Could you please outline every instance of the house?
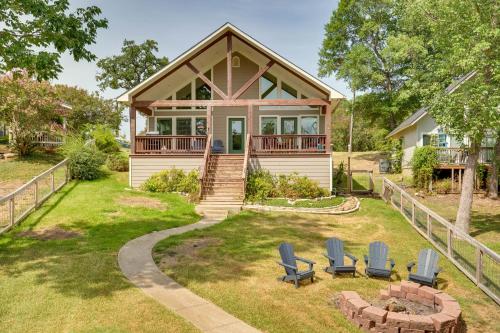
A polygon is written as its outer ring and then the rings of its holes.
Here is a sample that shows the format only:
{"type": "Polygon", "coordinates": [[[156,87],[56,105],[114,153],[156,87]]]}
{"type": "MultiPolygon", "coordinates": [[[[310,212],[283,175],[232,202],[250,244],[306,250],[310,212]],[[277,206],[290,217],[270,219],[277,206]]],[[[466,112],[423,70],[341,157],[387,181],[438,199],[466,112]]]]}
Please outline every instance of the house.
{"type": "Polygon", "coordinates": [[[318,79],[287,60],[231,24],[226,23],[151,77],[120,96],[117,101],[129,104],[131,142],[130,165],[130,186],[137,187],[154,173],[164,169],[176,167],[186,171],[199,169],[202,186],[202,200],[219,202],[228,201],[241,202],[244,196],[244,187],[247,170],[265,169],[274,174],[289,174],[294,172],[317,181],[324,188],[331,189],[332,167],[330,141],[331,115],[344,96],[318,79]],[[147,116],[147,130],[145,135],[136,135],[136,112],[147,116]]]}
{"type": "MultiPolygon", "coordinates": [[[[453,180],[456,172],[460,182],[463,168],[464,170],[468,149],[468,141],[466,137],[463,143],[447,133],[445,128],[436,123],[434,119],[428,112],[428,107],[422,107],[406,119],[396,128],[388,134],[388,137],[401,140],[403,152],[402,163],[403,174],[411,174],[411,165],[410,165],[414,150],[418,147],[426,146],[430,145],[436,147],[438,154],[438,159],[440,163],[437,169],[449,171],[453,180]]],[[[492,163],[494,145],[495,141],[493,137],[487,136],[482,144],[479,159],[479,163],[488,164],[492,163]]],[[[474,77],[476,72],[474,71],[461,77],[446,88],[445,92],[451,94],[463,84],[474,77]]]]}

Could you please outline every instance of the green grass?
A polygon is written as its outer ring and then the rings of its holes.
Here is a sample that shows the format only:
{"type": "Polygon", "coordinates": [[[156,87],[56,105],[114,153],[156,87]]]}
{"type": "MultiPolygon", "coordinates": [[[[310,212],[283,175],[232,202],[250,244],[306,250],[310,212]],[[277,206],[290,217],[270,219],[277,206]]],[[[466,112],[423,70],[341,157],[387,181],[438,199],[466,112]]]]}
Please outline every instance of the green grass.
{"type": "Polygon", "coordinates": [[[0,160],[0,181],[16,181],[25,182],[63,160],[63,156],[59,154],[55,153],[36,152],[30,156],[5,160],[0,160]]]}
{"type": "Polygon", "coordinates": [[[193,326],[148,297],[127,281],[119,269],[117,262],[117,252],[128,240],[155,231],[195,222],[199,219],[191,205],[178,195],[145,194],[126,190],[128,173],[111,173],[105,178],[90,182],[71,182],[19,226],[7,234],[0,236],[0,332],[192,332],[197,331],[193,326]],[[56,227],[81,232],[81,237],[65,240],[53,240],[41,241],[17,236],[22,231],[56,227]],[[125,204],[117,202],[117,198],[129,198],[135,196],[156,198],[167,206],[165,211],[140,207],[130,207],[125,204]]]}
{"type": "Polygon", "coordinates": [[[289,203],[287,199],[268,199],[263,202],[264,205],[276,206],[285,207],[310,208],[324,208],[331,207],[339,205],[344,201],[344,197],[335,197],[331,198],[316,200],[302,200],[291,203],[289,203]]]}
{"type": "MultiPolygon", "coordinates": [[[[417,258],[418,250],[432,246],[412,228],[397,211],[377,199],[362,199],[360,211],[353,214],[338,216],[321,216],[315,215],[243,212],[209,229],[196,231],[166,239],[158,244],[155,250],[155,257],[158,262],[165,254],[176,255],[176,260],[165,265],[161,268],[176,280],[203,297],[210,300],[241,319],[264,331],[271,332],[289,332],[292,327],[295,332],[358,332],[330,302],[334,295],[343,290],[355,290],[368,300],[377,296],[380,288],[387,288],[388,280],[368,279],[360,274],[355,279],[348,275],[333,279],[321,270],[327,263],[323,256],[325,239],[334,236],[344,239],[347,251],[362,259],[371,240],[382,240],[390,246],[390,256],[395,259],[397,272],[392,279],[407,279],[406,264],[417,258]],[[316,261],[317,282],[296,289],[291,285],[276,280],[285,272],[274,262],[279,259],[277,247],[283,240],[294,244],[297,255],[316,261]],[[205,247],[196,247],[191,253],[183,254],[182,245],[185,241],[201,238],[215,239],[205,247]]],[[[447,260],[441,256],[440,265],[444,270],[439,277],[439,288],[456,298],[462,307],[463,313],[469,332],[500,332],[500,318],[498,306],[447,260]]],[[[358,273],[363,272],[364,266],[362,260],[358,264],[358,273]]]]}

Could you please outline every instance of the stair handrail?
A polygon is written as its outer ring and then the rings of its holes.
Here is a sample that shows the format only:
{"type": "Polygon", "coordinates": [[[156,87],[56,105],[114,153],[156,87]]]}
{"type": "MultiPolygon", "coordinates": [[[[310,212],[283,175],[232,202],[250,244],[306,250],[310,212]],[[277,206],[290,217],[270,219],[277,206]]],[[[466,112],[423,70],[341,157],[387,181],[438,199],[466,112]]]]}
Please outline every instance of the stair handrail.
{"type": "Polygon", "coordinates": [[[211,149],[211,141],[212,135],[208,133],[202,164],[200,167],[200,173],[198,177],[200,185],[199,194],[200,199],[202,194],[203,188],[203,181],[205,177],[207,171],[208,161],[211,149]]]}
{"type": "Polygon", "coordinates": [[[251,137],[250,133],[247,133],[245,145],[245,152],[243,164],[242,179],[245,180],[246,180],[248,164],[248,161],[250,153],[250,149],[251,145],[250,146],[251,137]]]}

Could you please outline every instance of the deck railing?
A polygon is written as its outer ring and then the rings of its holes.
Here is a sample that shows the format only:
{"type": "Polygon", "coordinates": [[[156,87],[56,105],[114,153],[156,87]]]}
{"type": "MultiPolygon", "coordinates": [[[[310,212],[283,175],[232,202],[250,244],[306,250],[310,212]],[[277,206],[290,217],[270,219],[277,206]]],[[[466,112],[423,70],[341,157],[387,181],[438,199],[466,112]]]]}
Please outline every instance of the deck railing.
{"type": "MultiPolygon", "coordinates": [[[[466,163],[466,159],[468,155],[468,148],[436,148],[439,163],[443,164],[456,165],[463,165],[466,163]]],[[[494,155],[492,147],[481,147],[479,154],[478,162],[487,164],[492,163],[494,155]]]]}
{"type": "Polygon", "coordinates": [[[307,153],[322,153],[326,152],[326,135],[252,135],[252,153],[257,154],[284,154],[307,153]]]}
{"type": "Polygon", "coordinates": [[[207,141],[207,136],[200,135],[196,136],[171,136],[155,135],[153,136],[136,136],[135,143],[135,153],[138,154],[204,154],[207,141]]]}
{"type": "Polygon", "coordinates": [[[45,132],[39,132],[35,137],[33,141],[34,143],[43,147],[54,147],[61,146],[64,142],[64,138],[62,135],[58,134],[51,133],[45,132]]]}
{"type": "Polygon", "coordinates": [[[25,218],[34,209],[35,209],[55,192],[65,185],[68,180],[68,160],[66,159],[39,175],[35,177],[30,181],[9,194],[0,198],[0,234],[8,230],[25,218]]]}
{"type": "Polygon", "coordinates": [[[500,256],[494,251],[490,249],[469,235],[463,232],[448,221],[418,201],[398,186],[386,178],[383,178],[381,196],[386,202],[390,202],[406,219],[418,232],[428,240],[440,251],[459,269],[499,305],[500,303],[500,256]]]}

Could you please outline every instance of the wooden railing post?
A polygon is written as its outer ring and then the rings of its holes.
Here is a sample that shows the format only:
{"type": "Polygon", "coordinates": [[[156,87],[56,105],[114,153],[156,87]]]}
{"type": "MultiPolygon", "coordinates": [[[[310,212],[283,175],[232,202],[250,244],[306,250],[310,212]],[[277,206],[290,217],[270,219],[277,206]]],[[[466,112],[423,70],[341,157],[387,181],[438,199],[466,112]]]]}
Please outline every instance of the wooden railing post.
{"type": "Polygon", "coordinates": [[[400,188],[400,210],[403,214],[403,192],[400,188]]]}
{"type": "Polygon", "coordinates": [[[415,216],[415,203],[413,199],[412,202],[412,224],[415,224],[416,217],[415,216]]]}
{"type": "Polygon", "coordinates": [[[9,201],[9,223],[11,227],[14,224],[15,220],[15,205],[14,196],[12,196],[9,201]]]}
{"type": "Polygon", "coordinates": [[[53,170],[50,174],[51,184],[51,192],[52,194],[55,190],[55,179],[54,172],[53,170]]]}
{"type": "Polygon", "coordinates": [[[482,258],[483,254],[480,248],[478,247],[476,247],[476,273],[475,271],[476,284],[480,284],[481,283],[482,271],[482,258]]]}
{"type": "Polygon", "coordinates": [[[36,179],[34,183],[34,194],[35,208],[38,207],[39,203],[38,184],[38,179],[36,179]]]}
{"type": "Polygon", "coordinates": [[[450,258],[452,257],[452,239],[453,237],[452,233],[453,233],[451,228],[448,227],[447,230],[447,253],[450,258]]]}
{"type": "Polygon", "coordinates": [[[426,223],[427,229],[427,235],[431,240],[432,232],[432,228],[431,217],[429,213],[427,213],[427,225],[426,223]]]}

